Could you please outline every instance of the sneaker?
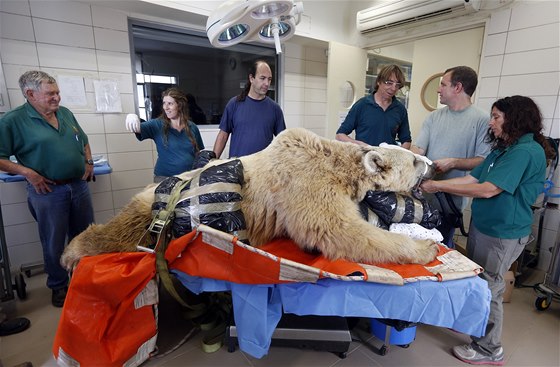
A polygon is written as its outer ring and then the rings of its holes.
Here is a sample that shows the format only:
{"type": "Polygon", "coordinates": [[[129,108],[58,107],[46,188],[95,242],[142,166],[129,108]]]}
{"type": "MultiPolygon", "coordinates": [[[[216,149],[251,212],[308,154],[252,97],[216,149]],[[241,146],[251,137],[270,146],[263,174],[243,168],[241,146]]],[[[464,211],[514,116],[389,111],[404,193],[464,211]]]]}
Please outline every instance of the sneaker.
{"type": "Polygon", "coordinates": [[[52,292],[52,305],[56,307],[63,307],[64,303],[67,293],[67,286],[63,288],[57,289],[53,289],[52,292]]]}
{"type": "Polygon", "coordinates": [[[504,354],[502,346],[495,352],[491,355],[487,355],[477,351],[469,344],[465,345],[457,346],[452,349],[453,353],[457,358],[466,363],[477,365],[499,365],[499,366],[504,364],[504,354]]]}

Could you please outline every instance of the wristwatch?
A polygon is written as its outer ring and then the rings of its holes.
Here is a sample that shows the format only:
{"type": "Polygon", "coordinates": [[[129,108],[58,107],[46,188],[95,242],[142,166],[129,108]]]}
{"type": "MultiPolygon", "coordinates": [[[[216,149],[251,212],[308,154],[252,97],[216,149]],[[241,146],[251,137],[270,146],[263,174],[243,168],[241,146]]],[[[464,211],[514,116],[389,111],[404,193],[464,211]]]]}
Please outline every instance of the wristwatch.
{"type": "Polygon", "coordinates": [[[84,162],[89,165],[94,165],[94,161],[92,159],[88,159],[84,162]]]}

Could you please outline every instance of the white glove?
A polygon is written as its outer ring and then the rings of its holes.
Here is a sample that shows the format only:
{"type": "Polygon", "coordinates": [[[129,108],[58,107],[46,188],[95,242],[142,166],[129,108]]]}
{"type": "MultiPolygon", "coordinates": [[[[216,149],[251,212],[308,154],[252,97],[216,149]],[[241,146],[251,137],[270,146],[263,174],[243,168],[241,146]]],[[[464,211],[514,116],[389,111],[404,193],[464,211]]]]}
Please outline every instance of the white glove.
{"type": "Polygon", "coordinates": [[[139,117],[135,114],[128,114],[125,121],[125,124],[127,131],[138,133],[140,132],[140,122],[139,117]]]}

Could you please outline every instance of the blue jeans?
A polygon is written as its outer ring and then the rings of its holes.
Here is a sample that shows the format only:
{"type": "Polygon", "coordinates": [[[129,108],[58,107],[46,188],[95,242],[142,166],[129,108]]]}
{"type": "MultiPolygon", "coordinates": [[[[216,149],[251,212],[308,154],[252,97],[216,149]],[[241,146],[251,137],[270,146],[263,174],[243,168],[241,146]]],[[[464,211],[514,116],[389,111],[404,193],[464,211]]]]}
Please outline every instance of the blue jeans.
{"type": "Polygon", "coordinates": [[[517,239],[504,239],[488,236],[478,231],[471,221],[467,243],[467,256],[485,269],[479,276],[483,279],[487,281],[491,294],[490,313],[484,337],[471,337],[473,348],[487,355],[492,354],[498,350],[501,346],[501,341],[503,318],[503,296],[505,289],[505,282],[503,276],[508,271],[512,264],[519,256],[524,249],[529,240],[529,236],[517,239]]]}
{"type": "Polygon", "coordinates": [[[66,240],[70,241],[94,222],[93,207],[88,185],[86,181],[76,179],[70,183],[62,185],[51,185],[52,192],[45,194],[38,194],[30,183],[27,184],[28,206],[31,213],[37,222],[40,239],[42,245],[45,271],[47,275],[47,286],[52,289],[59,289],[68,285],[68,273],[60,264],[60,258],[65,248],[66,240]]]}

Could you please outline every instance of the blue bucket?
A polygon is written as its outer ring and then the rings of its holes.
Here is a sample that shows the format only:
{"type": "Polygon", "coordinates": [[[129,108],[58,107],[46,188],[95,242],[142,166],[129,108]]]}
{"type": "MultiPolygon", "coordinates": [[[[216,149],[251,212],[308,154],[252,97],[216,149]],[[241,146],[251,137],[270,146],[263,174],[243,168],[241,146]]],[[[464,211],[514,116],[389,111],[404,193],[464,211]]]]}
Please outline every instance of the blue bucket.
{"type": "Polygon", "coordinates": [[[387,329],[390,328],[390,332],[389,345],[407,345],[411,343],[415,340],[416,330],[416,326],[406,328],[401,331],[397,331],[394,327],[389,326],[381,322],[376,319],[371,319],[371,333],[379,339],[384,341],[385,339],[387,329]]]}

